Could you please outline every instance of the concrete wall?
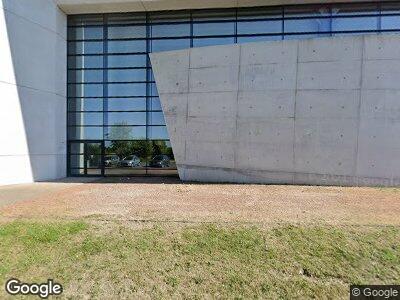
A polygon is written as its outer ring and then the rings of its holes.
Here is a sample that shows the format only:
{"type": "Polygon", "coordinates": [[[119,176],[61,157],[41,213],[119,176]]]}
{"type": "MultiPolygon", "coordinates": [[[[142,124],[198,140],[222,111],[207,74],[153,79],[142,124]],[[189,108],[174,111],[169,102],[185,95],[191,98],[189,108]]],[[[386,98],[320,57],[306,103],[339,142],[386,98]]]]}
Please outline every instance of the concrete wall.
{"type": "Polygon", "coordinates": [[[320,3],[355,2],[362,2],[365,0],[349,0],[345,1],[341,0],[54,0],[66,14],[92,13],[118,12],[137,11],[151,11],[168,10],[191,9],[214,8],[266,6],[300,4],[320,3]]]}
{"type": "Polygon", "coordinates": [[[66,17],[51,0],[0,0],[0,97],[0,184],[9,184],[54,179],[66,176],[66,41],[66,17]]]}
{"type": "Polygon", "coordinates": [[[151,54],[151,59],[181,180],[207,181],[338,185],[372,185],[400,186],[400,35],[367,35],[318,39],[284,41],[198,48],[187,50],[151,54]]]}

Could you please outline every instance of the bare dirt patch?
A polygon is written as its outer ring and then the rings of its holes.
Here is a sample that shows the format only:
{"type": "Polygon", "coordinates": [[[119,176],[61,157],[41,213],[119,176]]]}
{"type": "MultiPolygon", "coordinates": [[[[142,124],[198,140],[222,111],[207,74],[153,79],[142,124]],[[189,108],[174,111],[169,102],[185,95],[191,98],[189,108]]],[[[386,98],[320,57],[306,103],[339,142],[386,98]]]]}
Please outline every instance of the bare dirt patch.
{"type": "Polygon", "coordinates": [[[296,223],[323,222],[329,224],[400,225],[400,189],[382,188],[362,188],[264,185],[212,184],[184,184],[175,179],[161,178],[135,178],[133,179],[105,179],[95,182],[80,184],[73,183],[67,188],[63,182],[63,188],[56,191],[52,190],[12,204],[0,207],[0,215],[6,219],[21,218],[72,218],[94,216],[101,218],[114,218],[126,220],[150,220],[180,222],[239,222],[272,223],[285,222],[296,223]]]}

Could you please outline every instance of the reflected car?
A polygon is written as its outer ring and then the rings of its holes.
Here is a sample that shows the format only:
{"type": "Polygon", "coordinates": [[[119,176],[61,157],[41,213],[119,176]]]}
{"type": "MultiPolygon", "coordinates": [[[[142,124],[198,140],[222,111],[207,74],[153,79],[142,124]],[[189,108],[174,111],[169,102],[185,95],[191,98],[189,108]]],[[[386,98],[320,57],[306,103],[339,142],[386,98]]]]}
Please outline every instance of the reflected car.
{"type": "Polygon", "coordinates": [[[120,163],[122,167],[139,167],[140,165],[140,158],[135,155],[131,155],[126,157],[120,163]]]}
{"type": "Polygon", "coordinates": [[[170,158],[166,155],[156,155],[150,162],[150,167],[159,168],[166,168],[170,166],[170,158]]]}
{"type": "Polygon", "coordinates": [[[104,162],[106,167],[114,167],[119,166],[120,162],[120,158],[116,155],[107,155],[109,156],[105,156],[105,158],[104,162]]]}

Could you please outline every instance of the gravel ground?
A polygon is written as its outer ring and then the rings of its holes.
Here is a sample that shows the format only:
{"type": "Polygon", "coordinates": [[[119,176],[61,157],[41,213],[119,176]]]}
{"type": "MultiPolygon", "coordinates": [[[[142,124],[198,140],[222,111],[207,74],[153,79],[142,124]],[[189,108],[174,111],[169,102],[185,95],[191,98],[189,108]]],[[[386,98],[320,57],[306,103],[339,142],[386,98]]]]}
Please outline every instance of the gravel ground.
{"type": "MultiPolygon", "coordinates": [[[[127,179],[114,178],[80,184],[62,182],[59,189],[49,189],[45,192],[30,194],[28,198],[8,203],[6,198],[13,194],[8,186],[8,196],[0,196],[0,202],[7,203],[0,207],[0,215],[3,219],[26,218],[67,218],[92,217],[101,219],[146,220],[179,222],[251,222],[264,224],[277,223],[319,223],[351,225],[400,225],[400,189],[388,188],[361,188],[267,185],[209,184],[184,184],[173,178],[139,178],[127,179]]],[[[16,194],[21,193],[21,188],[27,187],[11,186],[16,194]]],[[[47,185],[42,183],[44,190],[47,185]]]]}

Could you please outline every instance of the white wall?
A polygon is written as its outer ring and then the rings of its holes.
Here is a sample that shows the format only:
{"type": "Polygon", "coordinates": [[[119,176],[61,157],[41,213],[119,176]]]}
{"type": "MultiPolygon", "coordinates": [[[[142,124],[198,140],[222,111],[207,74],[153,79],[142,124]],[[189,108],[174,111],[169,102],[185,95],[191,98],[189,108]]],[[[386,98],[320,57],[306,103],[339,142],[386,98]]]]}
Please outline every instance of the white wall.
{"type": "Polygon", "coordinates": [[[43,180],[49,180],[66,176],[66,17],[51,0],[0,0],[0,184],[22,183],[43,180]]]}
{"type": "Polygon", "coordinates": [[[304,184],[351,185],[373,185],[400,186],[400,35],[373,35],[312,39],[197,48],[185,50],[151,54],[151,60],[180,176],[184,180],[304,184]]]}

